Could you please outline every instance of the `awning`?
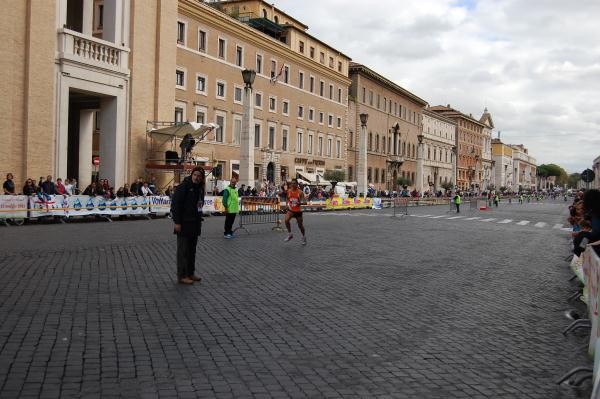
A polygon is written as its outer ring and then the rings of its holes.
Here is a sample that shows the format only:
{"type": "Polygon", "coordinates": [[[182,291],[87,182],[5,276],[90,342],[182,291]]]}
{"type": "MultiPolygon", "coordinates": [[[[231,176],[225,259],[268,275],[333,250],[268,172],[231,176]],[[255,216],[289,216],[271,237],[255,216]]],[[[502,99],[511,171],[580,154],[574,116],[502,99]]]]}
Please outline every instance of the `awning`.
{"type": "Polygon", "coordinates": [[[311,184],[307,181],[300,178],[297,178],[298,183],[301,184],[305,185],[309,185],[311,184]]]}
{"type": "Polygon", "coordinates": [[[319,185],[328,186],[326,185],[331,185],[331,182],[325,179],[322,175],[318,174],[317,175],[317,184],[319,185]]]}
{"type": "Polygon", "coordinates": [[[157,129],[152,129],[149,133],[154,134],[181,137],[185,136],[186,134],[190,134],[195,137],[202,137],[206,134],[214,129],[220,128],[218,124],[214,123],[203,124],[194,122],[184,122],[186,123],[173,124],[173,125],[157,129]]]}
{"type": "Polygon", "coordinates": [[[355,187],[357,186],[357,182],[337,182],[337,186],[355,187]]]}
{"type": "Polygon", "coordinates": [[[299,176],[304,180],[308,182],[307,184],[309,184],[313,185],[317,183],[317,175],[313,173],[307,172],[297,171],[297,175],[301,175],[299,176]]]}

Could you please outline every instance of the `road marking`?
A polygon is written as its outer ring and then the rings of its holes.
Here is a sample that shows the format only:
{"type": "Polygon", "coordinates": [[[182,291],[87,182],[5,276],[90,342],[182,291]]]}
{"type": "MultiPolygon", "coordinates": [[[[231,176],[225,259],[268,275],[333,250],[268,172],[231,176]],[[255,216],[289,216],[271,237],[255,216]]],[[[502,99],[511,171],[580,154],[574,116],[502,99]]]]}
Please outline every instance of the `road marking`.
{"type": "Polygon", "coordinates": [[[463,216],[456,216],[447,218],[449,220],[456,219],[460,219],[465,217],[463,216]]]}
{"type": "Polygon", "coordinates": [[[432,216],[429,218],[433,219],[437,219],[445,217],[445,215],[440,215],[438,216],[432,216]]]}
{"type": "Polygon", "coordinates": [[[496,220],[496,218],[489,218],[480,220],[482,222],[488,222],[496,220]]]}
{"type": "Polygon", "coordinates": [[[526,225],[530,223],[530,221],[524,220],[522,221],[521,221],[515,224],[519,225],[523,225],[522,226],[526,225]]]}
{"type": "Polygon", "coordinates": [[[469,218],[464,219],[466,220],[477,220],[482,218],[480,217],[471,217],[469,218]]]}
{"type": "Polygon", "coordinates": [[[512,219],[505,219],[496,223],[502,224],[506,224],[512,222],[512,219]]]}
{"type": "Polygon", "coordinates": [[[544,222],[539,222],[537,223],[533,226],[540,228],[544,227],[548,224],[544,222]]]}
{"type": "Polygon", "coordinates": [[[563,224],[555,224],[553,227],[553,229],[561,229],[563,228],[563,224]]]}

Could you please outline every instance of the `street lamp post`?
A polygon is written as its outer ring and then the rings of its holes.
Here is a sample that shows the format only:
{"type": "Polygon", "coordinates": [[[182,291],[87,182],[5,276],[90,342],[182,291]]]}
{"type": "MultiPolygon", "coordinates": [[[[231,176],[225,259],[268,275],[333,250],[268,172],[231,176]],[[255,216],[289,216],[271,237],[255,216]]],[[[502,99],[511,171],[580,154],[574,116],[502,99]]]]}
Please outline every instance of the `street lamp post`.
{"type": "Polygon", "coordinates": [[[242,124],[240,143],[240,179],[239,183],[250,187],[254,187],[254,130],[252,127],[253,121],[253,112],[254,108],[253,103],[252,87],[256,74],[254,70],[244,69],[241,73],[245,85],[244,92],[244,110],[242,124]]]}
{"type": "Polygon", "coordinates": [[[453,146],[452,149],[453,158],[452,167],[452,180],[456,190],[457,186],[458,188],[457,179],[457,174],[458,154],[458,150],[457,146],[453,146]]]}
{"type": "Polygon", "coordinates": [[[363,196],[366,196],[367,192],[367,134],[366,132],[367,128],[368,114],[362,113],[359,116],[361,124],[361,128],[360,132],[358,154],[357,177],[357,187],[358,193],[362,193],[363,196]]]}
{"type": "Polygon", "coordinates": [[[415,188],[417,192],[422,193],[423,191],[423,185],[424,163],[424,158],[423,160],[424,152],[424,146],[423,141],[424,137],[422,133],[416,136],[418,140],[417,153],[417,164],[416,179],[416,183],[415,188]]]}

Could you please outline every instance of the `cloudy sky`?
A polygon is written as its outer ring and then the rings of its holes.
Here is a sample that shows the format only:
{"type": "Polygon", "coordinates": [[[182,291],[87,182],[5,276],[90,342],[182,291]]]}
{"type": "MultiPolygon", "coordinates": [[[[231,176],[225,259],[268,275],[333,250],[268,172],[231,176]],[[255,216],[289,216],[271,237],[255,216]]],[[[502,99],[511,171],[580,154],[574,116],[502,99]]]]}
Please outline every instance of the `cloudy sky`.
{"type": "Polygon", "coordinates": [[[496,126],[494,137],[500,132],[504,143],[524,144],[539,163],[557,163],[570,172],[580,172],[591,165],[594,158],[600,154],[600,0],[559,1],[555,0],[397,0],[360,1],[353,0],[276,0],[275,6],[309,26],[309,32],[357,61],[366,65],[434,105],[448,104],[464,113],[479,117],[487,106],[496,126]]]}

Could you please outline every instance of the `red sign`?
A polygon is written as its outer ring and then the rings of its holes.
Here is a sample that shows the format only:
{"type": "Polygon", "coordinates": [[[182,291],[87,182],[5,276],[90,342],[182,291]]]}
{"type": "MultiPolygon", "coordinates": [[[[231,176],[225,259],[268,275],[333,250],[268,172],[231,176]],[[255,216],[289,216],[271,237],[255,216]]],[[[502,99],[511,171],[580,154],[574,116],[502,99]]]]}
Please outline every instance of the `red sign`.
{"type": "Polygon", "coordinates": [[[94,157],[93,158],[93,163],[96,167],[97,166],[100,164],[100,157],[98,156],[94,157]]]}

